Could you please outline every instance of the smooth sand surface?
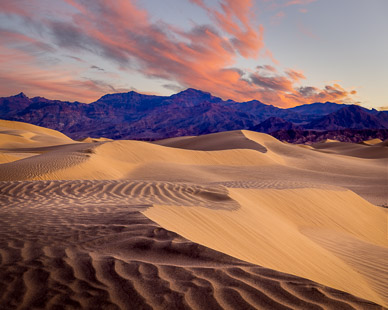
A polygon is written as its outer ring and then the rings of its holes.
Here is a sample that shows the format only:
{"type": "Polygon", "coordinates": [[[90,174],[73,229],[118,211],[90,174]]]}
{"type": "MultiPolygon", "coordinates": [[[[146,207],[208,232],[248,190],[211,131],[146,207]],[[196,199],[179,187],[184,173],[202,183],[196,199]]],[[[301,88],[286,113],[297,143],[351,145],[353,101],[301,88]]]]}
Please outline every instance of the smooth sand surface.
{"type": "Polygon", "coordinates": [[[0,120],[0,148],[14,148],[30,146],[36,147],[39,146],[60,145],[74,142],[70,138],[59,132],[54,130],[41,127],[25,123],[4,120],[0,120]]]}
{"type": "Polygon", "coordinates": [[[107,141],[103,139],[87,139],[83,142],[76,142],[57,132],[24,123],[0,121],[1,133],[7,136],[0,144],[0,309],[56,308],[117,309],[378,309],[388,305],[388,258],[387,210],[381,206],[387,205],[388,165],[386,142],[355,144],[328,142],[305,147],[282,143],[268,135],[246,131],[225,132],[206,136],[174,138],[152,143],[136,141],[107,141]]]}
{"type": "Polygon", "coordinates": [[[381,139],[375,138],[376,139],[372,139],[364,141],[361,143],[368,145],[373,145],[383,142],[381,139]]]}

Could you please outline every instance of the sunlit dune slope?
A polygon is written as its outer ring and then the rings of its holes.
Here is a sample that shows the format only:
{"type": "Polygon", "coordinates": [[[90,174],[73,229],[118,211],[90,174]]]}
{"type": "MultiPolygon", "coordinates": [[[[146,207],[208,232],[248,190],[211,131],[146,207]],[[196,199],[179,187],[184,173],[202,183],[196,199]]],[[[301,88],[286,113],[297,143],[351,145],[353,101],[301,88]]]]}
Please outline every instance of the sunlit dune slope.
{"type": "Polygon", "coordinates": [[[381,303],[387,304],[388,278],[385,271],[388,270],[388,264],[384,259],[388,254],[388,242],[386,236],[386,221],[384,211],[370,204],[351,191],[338,191],[318,189],[285,189],[281,190],[269,189],[229,189],[231,197],[240,203],[241,208],[233,211],[220,210],[216,211],[201,207],[184,208],[171,206],[159,205],[144,211],[145,215],[161,225],[191,240],[246,261],[305,277],[332,287],[381,303]],[[346,250],[341,247],[336,237],[349,240],[346,250]],[[373,264],[369,265],[364,253],[367,248],[369,252],[368,258],[373,258],[373,264]],[[335,247],[326,246],[327,242],[335,243],[335,247]]]}
{"type": "Polygon", "coordinates": [[[373,145],[383,142],[381,139],[376,138],[374,139],[367,140],[362,142],[362,144],[371,145],[373,145]]]}
{"type": "MultiPolygon", "coordinates": [[[[17,162],[6,164],[0,167],[0,176],[2,180],[27,179],[117,179],[124,178],[139,166],[155,163],[192,166],[190,165],[205,166],[259,166],[276,164],[281,158],[269,152],[264,153],[251,149],[228,149],[227,143],[222,151],[196,151],[166,147],[140,141],[124,141],[119,141],[71,145],[51,148],[50,152],[46,152],[42,155],[24,159],[17,162]],[[46,163],[45,169],[41,169],[42,162],[46,163]],[[24,167],[19,170],[15,167],[24,167]]],[[[35,148],[36,152],[43,150],[35,148]]],[[[247,140],[249,144],[254,142],[247,140]]]]}
{"type": "Polygon", "coordinates": [[[61,133],[57,131],[25,123],[13,121],[0,120],[0,148],[18,148],[45,146],[56,145],[60,145],[70,143],[76,143],[68,137],[61,133]]]}
{"type": "Polygon", "coordinates": [[[33,156],[42,153],[36,149],[42,147],[58,146],[72,143],[76,143],[68,137],[57,131],[29,124],[20,122],[0,120],[0,164],[12,162],[21,159],[33,156]]]}

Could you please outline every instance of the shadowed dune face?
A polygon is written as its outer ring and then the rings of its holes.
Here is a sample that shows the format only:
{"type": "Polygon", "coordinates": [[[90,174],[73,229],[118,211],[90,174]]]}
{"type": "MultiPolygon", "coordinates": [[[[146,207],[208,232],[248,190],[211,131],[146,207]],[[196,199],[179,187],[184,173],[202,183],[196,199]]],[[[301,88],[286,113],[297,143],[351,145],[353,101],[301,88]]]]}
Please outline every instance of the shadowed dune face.
{"type": "Polygon", "coordinates": [[[379,305],[305,279],[244,262],[188,240],[160,226],[140,213],[150,207],[150,203],[163,202],[183,208],[195,208],[200,205],[217,211],[216,204],[222,204],[226,212],[235,212],[238,205],[221,187],[207,188],[194,185],[134,182],[84,181],[36,181],[32,182],[0,182],[1,201],[0,214],[0,308],[52,308],[56,307],[106,309],[205,309],[245,309],[249,308],[282,309],[381,309],[379,305]]]}

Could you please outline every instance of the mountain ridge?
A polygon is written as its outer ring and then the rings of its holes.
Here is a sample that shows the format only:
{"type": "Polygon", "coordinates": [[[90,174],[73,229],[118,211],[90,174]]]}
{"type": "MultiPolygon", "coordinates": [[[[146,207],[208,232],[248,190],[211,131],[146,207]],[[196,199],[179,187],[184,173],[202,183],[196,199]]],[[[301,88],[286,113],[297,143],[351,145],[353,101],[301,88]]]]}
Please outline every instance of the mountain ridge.
{"type": "Polygon", "coordinates": [[[286,109],[280,108],[255,100],[240,102],[222,99],[204,91],[190,88],[170,96],[148,95],[134,92],[107,94],[91,103],[72,102],[48,99],[41,97],[28,98],[23,92],[13,96],[0,98],[0,119],[20,121],[61,131],[72,138],[77,139],[88,137],[101,137],[117,139],[157,140],[172,137],[188,135],[199,135],[223,131],[245,129],[267,132],[272,132],[284,130],[331,130],[354,129],[388,129],[388,113],[371,110],[353,105],[344,105],[331,102],[321,103],[314,103],[286,109]]]}

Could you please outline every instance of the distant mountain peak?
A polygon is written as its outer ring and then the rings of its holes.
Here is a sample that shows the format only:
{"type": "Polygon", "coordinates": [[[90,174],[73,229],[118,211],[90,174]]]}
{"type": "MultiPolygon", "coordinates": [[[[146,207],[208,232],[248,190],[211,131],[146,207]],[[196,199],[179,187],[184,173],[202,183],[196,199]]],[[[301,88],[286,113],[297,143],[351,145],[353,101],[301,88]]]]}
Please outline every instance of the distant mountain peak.
{"type": "Polygon", "coordinates": [[[252,104],[267,105],[258,100],[254,99],[255,100],[252,100],[244,102],[242,103],[248,104],[252,104]]]}
{"type": "Polygon", "coordinates": [[[344,105],[341,109],[324,116],[321,118],[311,122],[305,126],[306,128],[315,129],[334,130],[347,129],[382,129],[387,128],[384,120],[379,118],[371,113],[368,109],[362,107],[357,105],[344,105]]]}
{"type": "Polygon", "coordinates": [[[23,98],[28,99],[28,97],[22,92],[21,92],[18,94],[11,97],[18,98],[23,98]]]}
{"type": "Polygon", "coordinates": [[[206,95],[210,97],[211,96],[212,96],[209,92],[205,92],[197,89],[191,88],[187,88],[187,89],[180,92],[175,95],[206,95]]]}
{"type": "Polygon", "coordinates": [[[189,88],[185,90],[171,96],[168,100],[177,104],[181,106],[196,106],[208,103],[218,103],[222,101],[222,99],[218,97],[213,96],[211,93],[191,88],[189,88]]]}
{"type": "Polygon", "coordinates": [[[320,116],[327,115],[334,112],[339,110],[344,107],[348,106],[349,105],[334,103],[336,102],[330,102],[328,101],[324,103],[320,102],[317,102],[309,104],[305,104],[294,107],[289,109],[291,111],[306,115],[315,115],[320,116]]]}

